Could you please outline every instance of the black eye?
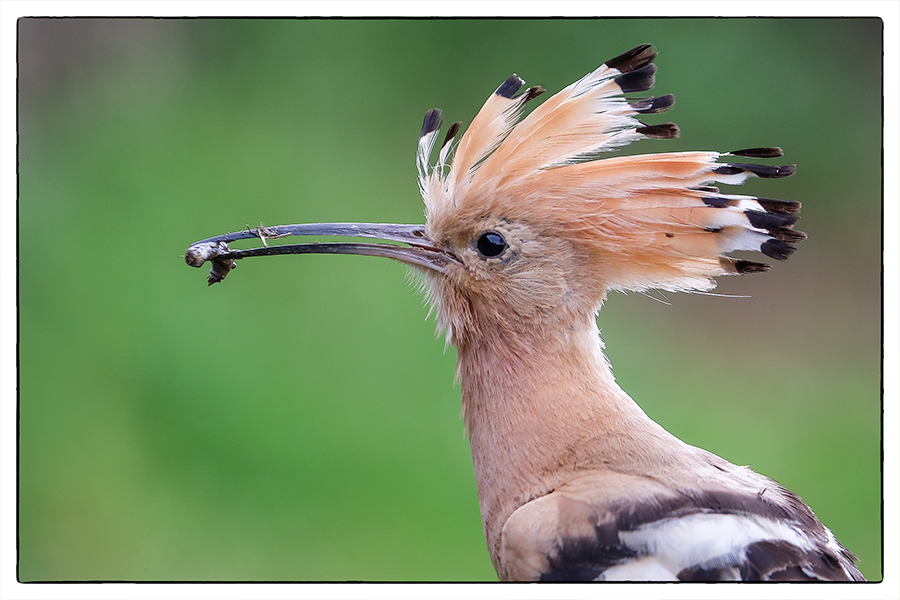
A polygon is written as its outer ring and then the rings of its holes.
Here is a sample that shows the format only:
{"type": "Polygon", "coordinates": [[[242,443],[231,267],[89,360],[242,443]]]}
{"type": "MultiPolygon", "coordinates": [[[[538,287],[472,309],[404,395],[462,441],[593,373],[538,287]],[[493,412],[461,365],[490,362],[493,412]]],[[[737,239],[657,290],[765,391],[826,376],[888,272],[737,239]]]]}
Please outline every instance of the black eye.
{"type": "Polygon", "coordinates": [[[480,254],[486,257],[496,257],[503,253],[507,246],[506,242],[502,235],[494,231],[488,231],[481,234],[476,243],[477,248],[480,254]]]}

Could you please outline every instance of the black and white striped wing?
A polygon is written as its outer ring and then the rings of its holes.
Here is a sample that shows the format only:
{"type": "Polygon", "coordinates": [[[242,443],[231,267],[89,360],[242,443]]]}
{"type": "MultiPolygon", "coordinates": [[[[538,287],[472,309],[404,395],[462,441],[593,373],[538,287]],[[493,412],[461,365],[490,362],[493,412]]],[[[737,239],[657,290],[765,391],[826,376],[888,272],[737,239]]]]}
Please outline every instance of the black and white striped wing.
{"type": "MultiPolygon", "coordinates": [[[[599,505],[583,492],[583,483],[563,487],[522,507],[509,518],[503,532],[501,560],[510,567],[509,578],[548,581],[862,581],[863,577],[853,563],[855,559],[816,518],[800,498],[774,483],[752,495],[724,490],[700,492],[665,492],[634,502],[623,499],[599,505]]],[[[651,492],[656,485],[652,482],[637,483],[635,491],[651,492]]]]}

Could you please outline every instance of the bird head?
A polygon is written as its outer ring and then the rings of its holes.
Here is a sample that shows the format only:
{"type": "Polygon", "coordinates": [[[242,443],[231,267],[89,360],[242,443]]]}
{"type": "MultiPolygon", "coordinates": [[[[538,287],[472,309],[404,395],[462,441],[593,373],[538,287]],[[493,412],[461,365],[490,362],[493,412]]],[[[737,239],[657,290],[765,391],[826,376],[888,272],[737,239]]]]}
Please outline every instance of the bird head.
{"type": "MultiPolygon", "coordinates": [[[[359,243],[305,244],[258,249],[260,254],[322,252],[385,256],[413,265],[424,277],[426,293],[451,341],[460,346],[490,330],[495,335],[517,335],[595,314],[609,290],[651,290],[688,291],[713,289],[716,276],[768,270],[767,264],[729,257],[730,251],[756,250],[776,259],[785,259],[806,235],[793,229],[800,203],[724,193],[715,184],[738,185],[751,176],[778,178],[794,173],[794,165],[778,166],[732,162],[727,157],[773,158],[782,155],[779,148],[759,148],[730,152],[686,152],[607,157],[609,152],[643,138],[669,139],[680,132],[674,123],[646,124],[639,118],[668,110],[674,103],[673,95],[633,98],[624,95],[653,88],[656,52],[647,43],[610,60],[544,102],[523,119],[523,107],[545,91],[539,86],[522,89],[524,81],[514,74],[496,89],[458,141],[459,123],[450,126],[433,162],[432,157],[441,127],[441,110],[432,108],[425,116],[417,151],[418,182],[426,208],[426,225],[322,224],[260,228],[250,233],[263,239],[285,235],[346,235],[377,238],[406,245],[359,243]]],[[[234,264],[231,260],[254,254],[227,249],[228,235],[195,243],[186,258],[194,267],[213,259],[210,283],[221,280],[234,264]]]]}

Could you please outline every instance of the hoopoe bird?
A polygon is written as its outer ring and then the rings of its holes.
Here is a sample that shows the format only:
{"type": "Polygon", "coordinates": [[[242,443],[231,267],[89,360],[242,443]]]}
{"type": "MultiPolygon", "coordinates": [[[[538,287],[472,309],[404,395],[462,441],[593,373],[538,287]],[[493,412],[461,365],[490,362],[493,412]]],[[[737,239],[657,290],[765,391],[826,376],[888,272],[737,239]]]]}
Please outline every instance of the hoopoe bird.
{"type": "Polygon", "coordinates": [[[671,139],[679,134],[676,124],[647,125],[637,117],[661,112],[674,105],[673,95],[629,99],[623,95],[653,88],[655,52],[648,43],[612,59],[521,117],[523,106],[544,91],[539,85],[518,93],[525,82],[514,74],[497,88],[458,141],[459,122],[450,127],[434,164],[429,161],[441,126],[441,110],[427,112],[418,146],[419,185],[426,209],[426,225],[333,223],[264,227],[203,240],[190,247],[185,260],[194,267],[211,260],[210,285],[224,278],[240,258],[272,254],[337,253],[388,257],[409,264],[422,278],[423,288],[447,340],[456,347],[464,423],[469,435],[485,538],[500,580],[690,581],[747,580],[863,580],[854,558],[796,495],[774,481],[678,439],[648,417],[615,382],[595,319],[609,291],[707,291],[715,287],[715,277],[767,271],[768,264],[730,257],[732,251],[757,251],[778,261],[787,258],[806,235],[793,229],[801,206],[798,202],[724,193],[715,184],[739,185],[749,177],[778,178],[793,174],[795,167],[744,163],[739,159],[781,157],[779,147],[727,152],[683,152],[601,158],[602,153],[644,138],[671,139]],[[389,243],[310,243],[232,251],[228,242],[243,238],[271,239],[289,235],[337,235],[379,239],[389,243]]]}

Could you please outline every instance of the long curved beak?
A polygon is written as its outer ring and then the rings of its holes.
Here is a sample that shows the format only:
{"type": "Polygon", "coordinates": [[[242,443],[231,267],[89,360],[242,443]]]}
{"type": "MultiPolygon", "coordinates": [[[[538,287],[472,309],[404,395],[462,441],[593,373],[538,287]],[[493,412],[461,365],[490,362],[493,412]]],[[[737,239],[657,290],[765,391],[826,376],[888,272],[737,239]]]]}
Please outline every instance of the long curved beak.
{"type": "Polygon", "coordinates": [[[255,256],[316,253],[335,254],[350,254],[387,257],[412,265],[443,273],[450,264],[460,264],[454,255],[437,247],[427,236],[423,225],[360,223],[314,223],[268,227],[260,226],[256,228],[210,238],[196,242],[189,247],[184,257],[188,265],[199,268],[209,260],[212,266],[208,279],[209,286],[220,281],[236,266],[234,260],[255,256]],[[337,236],[370,238],[405,244],[346,242],[325,242],[270,246],[266,241],[288,236],[337,236]],[[244,250],[232,250],[228,244],[237,239],[260,238],[263,242],[263,247],[244,250]]]}

